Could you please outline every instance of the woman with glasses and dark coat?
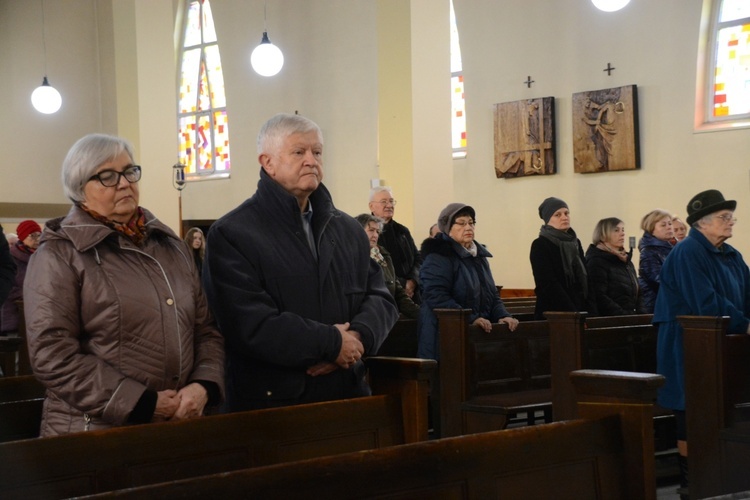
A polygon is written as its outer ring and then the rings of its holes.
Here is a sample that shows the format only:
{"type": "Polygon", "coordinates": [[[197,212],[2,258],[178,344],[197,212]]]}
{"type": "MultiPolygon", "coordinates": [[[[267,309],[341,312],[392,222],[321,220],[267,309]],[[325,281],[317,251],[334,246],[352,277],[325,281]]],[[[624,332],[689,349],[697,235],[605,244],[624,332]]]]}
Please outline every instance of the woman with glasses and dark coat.
{"type": "Polygon", "coordinates": [[[439,360],[438,322],[433,310],[437,308],[471,309],[470,322],[489,332],[493,323],[505,323],[514,331],[519,322],[509,314],[500,298],[490,270],[488,259],[492,254],[474,240],[476,220],[474,208],[461,203],[451,203],[441,211],[437,224],[441,232],[434,237],[425,239],[421,249],[423,261],[420,271],[422,294],[419,323],[418,357],[439,360]]]}
{"type": "MultiPolygon", "coordinates": [[[[687,237],[674,247],[667,257],[661,270],[661,283],[655,306],[653,322],[658,328],[657,353],[657,372],[665,377],[665,383],[659,390],[657,402],[663,407],[673,409],[676,417],[679,459],[683,488],[688,486],[687,475],[688,438],[685,420],[684,358],[683,351],[683,330],[677,318],[684,315],[691,316],[729,317],[728,334],[741,334],[750,333],[750,271],[740,252],[726,242],[733,234],[733,229],[737,219],[733,216],[737,201],[724,199],[722,193],[716,190],[708,190],[695,195],[687,205],[687,223],[691,228],[687,237]]],[[[680,493],[682,498],[688,498],[687,490],[683,489],[680,493]]]]}
{"type": "Polygon", "coordinates": [[[91,134],[74,143],[62,165],[64,191],[74,204],[67,216],[47,222],[39,247],[30,262],[24,287],[24,296],[29,353],[34,375],[47,387],[40,436],[49,436],[133,424],[200,417],[206,408],[221,402],[224,384],[224,359],[223,340],[210,313],[190,249],[182,239],[139,204],[140,167],[134,164],[134,148],[125,140],[107,135],[91,134]]]}
{"type": "Polygon", "coordinates": [[[544,222],[537,239],[532,242],[530,253],[530,260],[535,282],[536,305],[535,310],[535,319],[543,321],[545,311],[587,311],[588,279],[581,244],[570,224],[569,208],[563,200],[553,197],[544,200],[538,209],[540,217],[544,222]]]}

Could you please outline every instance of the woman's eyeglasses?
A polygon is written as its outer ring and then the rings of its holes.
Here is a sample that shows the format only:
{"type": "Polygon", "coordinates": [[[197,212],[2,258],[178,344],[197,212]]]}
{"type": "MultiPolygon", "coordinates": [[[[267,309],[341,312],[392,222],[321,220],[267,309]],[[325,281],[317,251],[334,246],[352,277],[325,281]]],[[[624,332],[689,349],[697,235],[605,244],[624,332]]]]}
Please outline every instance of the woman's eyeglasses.
{"type": "Polygon", "coordinates": [[[97,180],[105,187],[113,187],[119,184],[121,177],[123,177],[130,183],[134,183],[139,181],[141,177],[141,167],[138,165],[131,165],[121,172],[113,170],[104,170],[94,175],[88,179],[88,181],[97,180]]]}

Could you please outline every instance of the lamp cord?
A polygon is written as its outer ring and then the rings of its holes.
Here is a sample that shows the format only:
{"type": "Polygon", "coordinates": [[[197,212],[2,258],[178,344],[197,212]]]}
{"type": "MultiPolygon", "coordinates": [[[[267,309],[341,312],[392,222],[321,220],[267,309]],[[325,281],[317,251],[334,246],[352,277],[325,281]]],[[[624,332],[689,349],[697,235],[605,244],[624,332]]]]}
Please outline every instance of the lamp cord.
{"type": "Polygon", "coordinates": [[[267,11],[266,13],[267,5],[267,0],[264,0],[264,32],[267,32],[267,11]]]}
{"type": "Polygon", "coordinates": [[[47,75],[47,59],[46,48],[45,19],[44,4],[44,0],[39,1],[41,5],[42,19],[42,27],[43,43],[44,65],[44,72],[45,78],[47,75]]]}

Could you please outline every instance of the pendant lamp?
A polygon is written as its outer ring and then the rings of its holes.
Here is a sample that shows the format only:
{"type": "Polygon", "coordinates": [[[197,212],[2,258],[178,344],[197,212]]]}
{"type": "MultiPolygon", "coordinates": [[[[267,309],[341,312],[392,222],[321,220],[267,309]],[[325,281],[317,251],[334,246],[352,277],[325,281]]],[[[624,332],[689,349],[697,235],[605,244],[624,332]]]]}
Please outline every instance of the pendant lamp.
{"type": "Polygon", "coordinates": [[[251,54],[251,64],[253,68],[259,75],[267,77],[276,75],[281,69],[284,62],[284,58],[282,52],[278,47],[271,43],[268,37],[266,23],[266,2],[264,2],[264,30],[260,44],[255,48],[251,54]]]}
{"type": "Polygon", "coordinates": [[[38,111],[45,114],[52,114],[56,112],[61,108],[62,100],[60,93],[53,87],[49,84],[46,72],[47,63],[45,25],[44,10],[44,0],[41,1],[42,23],[42,31],[44,58],[44,75],[42,84],[33,91],[31,95],[32,106],[38,111]]]}
{"type": "Polygon", "coordinates": [[[631,0],[591,0],[594,6],[603,11],[608,12],[612,12],[617,11],[625,7],[631,0]]]}

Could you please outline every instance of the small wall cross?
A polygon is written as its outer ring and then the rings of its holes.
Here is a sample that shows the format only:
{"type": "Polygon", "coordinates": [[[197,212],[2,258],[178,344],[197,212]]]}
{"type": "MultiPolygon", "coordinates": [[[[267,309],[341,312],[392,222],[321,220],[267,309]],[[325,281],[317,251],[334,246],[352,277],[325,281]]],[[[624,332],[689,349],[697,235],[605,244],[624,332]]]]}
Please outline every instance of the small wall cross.
{"type": "Polygon", "coordinates": [[[527,88],[530,88],[531,86],[535,81],[530,79],[532,78],[529,76],[527,76],[527,80],[522,83],[525,83],[527,86],[527,88]]]}
{"type": "Polygon", "coordinates": [[[611,72],[616,69],[614,66],[613,68],[609,62],[607,64],[607,68],[606,68],[602,71],[606,71],[608,74],[608,76],[611,76],[611,72]]]}

